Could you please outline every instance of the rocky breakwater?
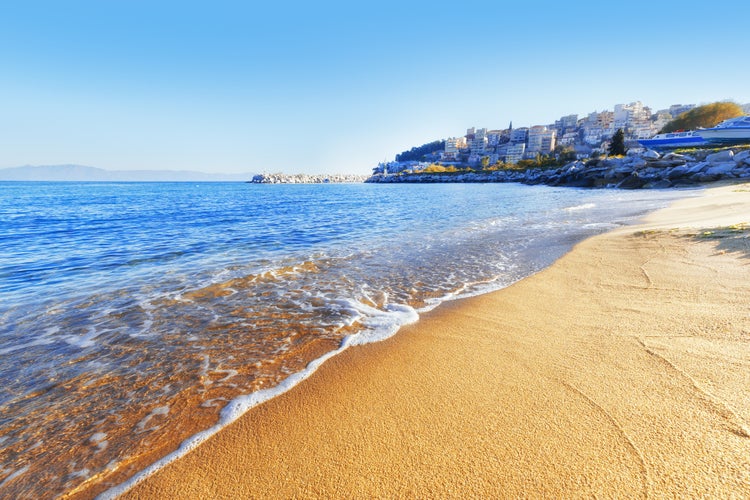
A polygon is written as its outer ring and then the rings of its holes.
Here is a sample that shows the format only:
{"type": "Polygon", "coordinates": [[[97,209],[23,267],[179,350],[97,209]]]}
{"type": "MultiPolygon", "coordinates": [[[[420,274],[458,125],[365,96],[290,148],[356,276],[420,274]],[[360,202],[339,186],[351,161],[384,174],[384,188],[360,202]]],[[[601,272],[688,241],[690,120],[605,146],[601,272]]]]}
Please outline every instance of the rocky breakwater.
{"type": "Polygon", "coordinates": [[[361,183],[367,181],[367,176],[362,175],[348,174],[316,175],[318,174],[284,174],[278,173],[276,174],[260,174],[256,175],[248,182],[255,184],[314,184],[337,183],[361,183]]]}
{"type": "Polygon", "coordinates": [[[496,182],[512,182],[574,187],[638,189],[680,187],[721,180],[750,178],[750,150],[738,150],[726,149],[720,151],[698,150],[688,154],[669,153],[664,155],[652,150],[626,156],[599,159],[579,160],[557,168],[518,170],[501,170],[440,173],[425,173],[375,174],[365,182],[380,183],[496,182]]]}

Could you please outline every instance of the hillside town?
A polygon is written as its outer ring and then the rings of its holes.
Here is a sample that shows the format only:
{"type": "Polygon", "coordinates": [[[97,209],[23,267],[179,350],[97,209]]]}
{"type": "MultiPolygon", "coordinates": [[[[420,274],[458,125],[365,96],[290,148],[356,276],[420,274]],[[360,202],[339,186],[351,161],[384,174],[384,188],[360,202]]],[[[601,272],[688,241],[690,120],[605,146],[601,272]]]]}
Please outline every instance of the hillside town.
{"type": "MultiPolygon", "coordinates": [[[[638,141],[652,137],[677,116],[696,108],[695,104],[675,104],[665,109],[654,111],[639,101],[626,104],[616,104],[614,110],[594,111],[583,117],[573,114],[561,117],[552,124],[516,127],[511,122],[507,129],[469,128],[464,136],[452,137],[411,149],[418,154],[401,153],[393,162],[383,162],[373,169],[373,174],[382,174],[404,172],[419,172],[432,165],[471,167],[493,165],[499,163],[516,164],[522,160],[533,160],[541,157],[565,154],[571,159],[579,160],[606,154],[613,137],[618,130],[623,130],[628,148],[639,149],[638,141]]],[[[746,114],[750,114],[750,103],[741,106],[746,114]]]]}

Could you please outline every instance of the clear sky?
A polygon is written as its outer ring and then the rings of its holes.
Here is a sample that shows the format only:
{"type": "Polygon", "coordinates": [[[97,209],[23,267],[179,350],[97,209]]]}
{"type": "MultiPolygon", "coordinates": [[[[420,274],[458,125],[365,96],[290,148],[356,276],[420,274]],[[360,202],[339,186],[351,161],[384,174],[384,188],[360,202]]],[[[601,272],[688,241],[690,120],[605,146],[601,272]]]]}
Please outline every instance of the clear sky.
{"type": "Polygon", "coordinates": [[[656,110],[678,103],[702,103],[732,99],[742,104],[750,102],[750,39],[742,23],[750,17],[749,1],[606,0],[601,2],[523,1],[305,1],[258,1],[8,0],[0,3],[0,167],[71,163],[114,169],[184,169],[226,173],[249,172],[368,173],[376,163],[425,142],[463,134],[468,126],[499,128],[551,123],[562,115],[612,109],[615,104],[639,100],[656,110]]]}

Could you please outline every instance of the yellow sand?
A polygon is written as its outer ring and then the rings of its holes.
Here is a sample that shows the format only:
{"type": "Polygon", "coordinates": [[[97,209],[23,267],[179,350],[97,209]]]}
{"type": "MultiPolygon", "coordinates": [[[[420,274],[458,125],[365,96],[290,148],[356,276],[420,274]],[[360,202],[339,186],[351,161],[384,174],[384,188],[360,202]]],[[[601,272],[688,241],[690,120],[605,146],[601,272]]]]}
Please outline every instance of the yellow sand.
{"type": "Polygon", "coordinates": [[[126,494],[127,498],[313,498],[618,497],[750,497],[750,237],[741,227],[703,235],[711,229],[750,221],[750,187],[726,185],[652,215],[645,224],[586,240],[548,269],[497,293],[445,304],[385,342],[351,349],[326,363],[315,375],[289,392],[258,407],[182,459],[176,461],[126,494]]]}

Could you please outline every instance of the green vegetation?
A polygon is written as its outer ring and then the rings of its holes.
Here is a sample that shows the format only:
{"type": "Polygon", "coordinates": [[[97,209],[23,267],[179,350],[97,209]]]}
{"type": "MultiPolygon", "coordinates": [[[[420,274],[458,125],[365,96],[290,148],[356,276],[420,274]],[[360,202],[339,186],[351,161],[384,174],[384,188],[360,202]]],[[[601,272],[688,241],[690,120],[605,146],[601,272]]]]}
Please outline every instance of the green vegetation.
{"type": "Polygon", "coordinates": [[[454,173],[460,171],[454,166],[446,166],[438,164],[433,163],[426,167],[421,173],[454,173]]]}
{"type": "Polygon", "coordinates": [[[713,230],[706,230],[697,235],[698,238],[718,239],[736,236],[750,231],[750,224],[746,223],[738,223],[730,226],[712,229],[713,230]]]}
{"type": "Polygon", "coordinates": [[[612,139],[611,143],[609,147],[609,154],[615,156],[621,156],[626,154],[625,142],[624,137],[624,132],[622,129],[618,129],[614,135],[612,139]]]}
{"type": "Polygon", "coordinates": [[[705,128],[709,128],[714,126],[724,120],[745,114],[740,106],[731,102],[718,102],[707,105],[700,106],[681,114],[666,125],[660,132],[665,133],[681,130],[693,130],[700,127],[705,128]]]}
{"type": "Polygon", "coordinates": [[[412,161],[422,161],[425,156],[434,152],[444,150],[445,146],[445,141],[438,140],[416,147],[414,147],[409,150],[396,155],[395,160],[399,162],[412,161]]]}

